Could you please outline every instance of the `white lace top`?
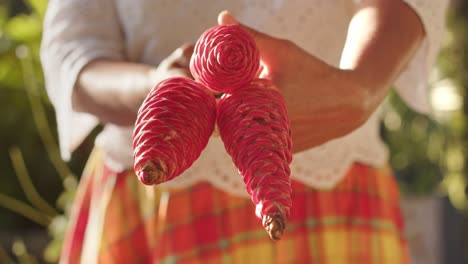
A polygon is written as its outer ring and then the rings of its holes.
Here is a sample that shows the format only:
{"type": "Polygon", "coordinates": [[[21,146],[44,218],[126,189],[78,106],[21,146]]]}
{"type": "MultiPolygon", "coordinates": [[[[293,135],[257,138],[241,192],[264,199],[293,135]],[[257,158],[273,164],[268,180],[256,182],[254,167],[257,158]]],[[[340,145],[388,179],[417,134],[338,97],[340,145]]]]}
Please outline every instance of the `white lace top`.
{"type": "MultiPolygon", "coordinates": [[[[88,62],[100,56],[156,65],[177,47],[186,42],[194,42],[204,30],[216,24],[217,14],[223,10],[230,10],[240,21],[267,33],[292,40],[303,48],[332,65],[338,66],[350,19],[357,1],[349,0],[197,0],[50,0],[45,22],[41,56],[46,79],[47,90],[56,110],[61,152],[64,159],[69,159],[71,153],[98,123],[96,118],[87,114],[74,112],[71,107],[71,92],[79,72],[88,62]]],[[[387,161],[388,151],[379,137],[379,115],[378,110],[363,126],[345,137],[331,141],[318,147],[294,155],[291,166],[293,179],[318,188],[331,188],[341,180],[348,167],[354,162],[360,162],[375,166],[381,166],[387,161]]],[[[429,110],[426,90],[428,73],[435,60],[444,29],[444,16],[448,0],[405,0],[422,19],[427,35],[423,44],[407,68],[395,83],[398,92],[412,108],[425,113],[429,110]]],[[[243,196],[247,195],[240,177],[225,150],[220,138],[213,137],[199,159],[182,175],[165,185],[175,187],[183,187],[198,181],[205,180],[230,193],[243,196]]],[[[108,164],[117,170],[132,168],[131,127],[120,127],[107,124],[95,143],[106,152],[108,164]]]]}

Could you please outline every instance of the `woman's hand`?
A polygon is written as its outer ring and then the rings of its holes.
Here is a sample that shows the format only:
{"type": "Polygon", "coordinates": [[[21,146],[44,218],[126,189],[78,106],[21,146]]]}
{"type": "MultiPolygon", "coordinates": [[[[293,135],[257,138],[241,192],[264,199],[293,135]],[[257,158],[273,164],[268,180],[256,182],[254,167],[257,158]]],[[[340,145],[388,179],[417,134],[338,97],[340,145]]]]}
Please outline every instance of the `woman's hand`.
{"type": "Polygon", "coordinates": [[[191,77],[189,69],[189,63],[193,50],[193,45],[184,45],[176,50],[164,60],[155,68],[149,65],[103,59],[98,59],[93,61],[86,66],[79,75],[77,83],[73,92],[73,107],[75,111],[87,112],[96,116],[104,123],[111,123],[122,126],[130,126],[134,125],[138,109],[152,87],[164,79],[171,77],[180,76],[191,77]]]}
{"type": "Polygon", "coordinates": [[[191,57],[193,53],[194,49],[194,44],[187,44],[182,46],[177,49],[170,55],[159,64],[157,68],[153,69],[150,73],[150,84],[152,84],[151,88],[163,80],[168,78],[175,77],[187,77],[192,78],[189,67],[191,57]]]}
{"type": "MultiPolygon", "coordinates": [[[[332,67],[290,41],[272,37],[242,25],[254,38],[260,51],[261,60],[264,67],[261,76],[272,80],[283,94],[287,105],[293,133],[293,151],[298,152],[322,144],[332,139],[346,135],[363,124],[381,103],[394,79],[406,64],[424,36],[424,31],[418,17],[401,0],[363,0],[351,23],[347,42],[344,48],[346,57],[342,59],[342,67],[332,67]],[[399,20],[392,20],[396,15],[399,20]]],[[[238,24],[235,18],[226,11],[219,14],[218,24],[238,24]]]]}
{"type": "MultiPolygon", "coordinates": [[[[297,152],[323,143],[330,139],[345,135],[357,127],[365,121],[368,113],[368,105],[364,102],[368,96],[362,86],[352,78],[352,74],[329,65],[303,50],[291,41],[275,38],[243,26],[246,30],[252,34],[260,50],[263,69],[260,76],[264,78],[271,79],[282,93],[287,105],[293,133],[294,151],[297,152]]],[[[225,24],[237,23],[229,13],[222,13],[219,18],[219,24],[225,24]]]]}

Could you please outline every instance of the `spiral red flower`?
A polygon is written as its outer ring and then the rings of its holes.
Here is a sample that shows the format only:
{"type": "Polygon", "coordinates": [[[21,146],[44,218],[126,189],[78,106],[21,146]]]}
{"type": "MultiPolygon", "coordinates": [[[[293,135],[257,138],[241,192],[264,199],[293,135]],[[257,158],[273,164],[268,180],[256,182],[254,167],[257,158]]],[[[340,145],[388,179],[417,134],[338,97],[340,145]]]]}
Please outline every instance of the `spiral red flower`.
{"type": "Polygon", "coordinates": [[[289,120],[284,100],[279,91],[267,80],[257,80],[231,94],[224,94],[218,104],[218,112],[217,123],[220,135],[224,143],[226,150],[231,156],[233,161],[243,178],[247,190],[256,206],[256,215],[263,220],[263,225],[269,233],[272,239],[276,240],[280,238],[284,229],[286,220],[289,215],[291,204],[290,163],[292,159],[292,141],[289,120]]]}
{"type": "Polygon", "coordinates": [[[206,30],[200,37],[197,42],[190,63],[190,70],[195,79],[213,91],[218,92],[232,92],[237,89],[246,85],[254,79],[259,67],[259,51],[253,38],[238,25],[219,25],[206,30]]]}
{"type": "Polygon", "coordinates": [[[137,119],[133,134],[134,164],[134,169],[140,181],[147,185],[158,184],[172,179],[180,174],[193,164],[206,146],[213,131],[216,117],[216,103],[213,95],[202,85],[188,78],[178,77],[164,80],[152,89],[139,110],[137,119]]]}

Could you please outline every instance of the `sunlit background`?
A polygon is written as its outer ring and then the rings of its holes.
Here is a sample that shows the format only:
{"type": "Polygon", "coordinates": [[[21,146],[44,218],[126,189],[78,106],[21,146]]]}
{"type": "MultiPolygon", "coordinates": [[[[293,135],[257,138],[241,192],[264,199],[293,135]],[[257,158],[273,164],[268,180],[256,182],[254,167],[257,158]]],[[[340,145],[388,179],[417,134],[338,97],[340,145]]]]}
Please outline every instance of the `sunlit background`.
{"type": "MultiPolygon", "coordinates": [[[[93,143],[94,134],[89,137],[74,155],[71,162],[66,164],[59,157],[53,110],[46,95],[38,54],[41,35],[41,26],[47,0],[0,0],[0,263],[55,263],[58,257],[70,207],[80,174],[93,143]]],[[[443,263],[468,263],[468,208],[467,187],[468,165],[468,98],[466,94],[468,90],[468,1],[453,0],[447,19],[447,29],[444,46],[430,80],[431,91],[430,95],[433,111],[427,116],[420,115],[407,108],[396,94],[390,94],[384,108],[385,117],[382,123],[382,133],[391,150],[391,163],[396,173],[402,192],[407,231],[414,263],[434,264],[443,263]]]]}

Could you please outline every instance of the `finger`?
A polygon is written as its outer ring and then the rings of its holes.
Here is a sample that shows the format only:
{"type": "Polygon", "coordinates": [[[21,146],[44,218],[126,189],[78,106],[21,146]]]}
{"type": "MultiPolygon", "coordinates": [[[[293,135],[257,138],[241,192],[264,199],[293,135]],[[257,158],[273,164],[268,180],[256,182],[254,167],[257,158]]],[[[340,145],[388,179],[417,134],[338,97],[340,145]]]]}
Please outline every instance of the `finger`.
{"type": "Polygon", "coordinates": [[[218,24],[221,25],[239,24],[239,22],[237,20],[229,11],[225,10],[218,15],[218,24]]]}
{"type": "Polygon", "coordinates": [[[167,68],[183,68],[188,69],[191,56],[192,56],[194,48],[194,44],[185,44],[178,48],[162,62],[162,66],[163,65],[167,68]]]}
{"type": "Polygon", "coordinates": [[[190,43],[187,43],[183,45],[178,49],[180,49],[182,54],[181,55],[181,59],[183,59],[185,63],[186,62],[187,62],[187,66],[191,58],[194,51],[194,44],[190,43]]]}
{"type": "Polygon", "coordinates": [[[184,44],[181,48],[183,52],[183,55],[188,58],[190,58],[192,55],[194,51],[194,44],[192,43],[186,43],[188,44],[184,44]]]}

